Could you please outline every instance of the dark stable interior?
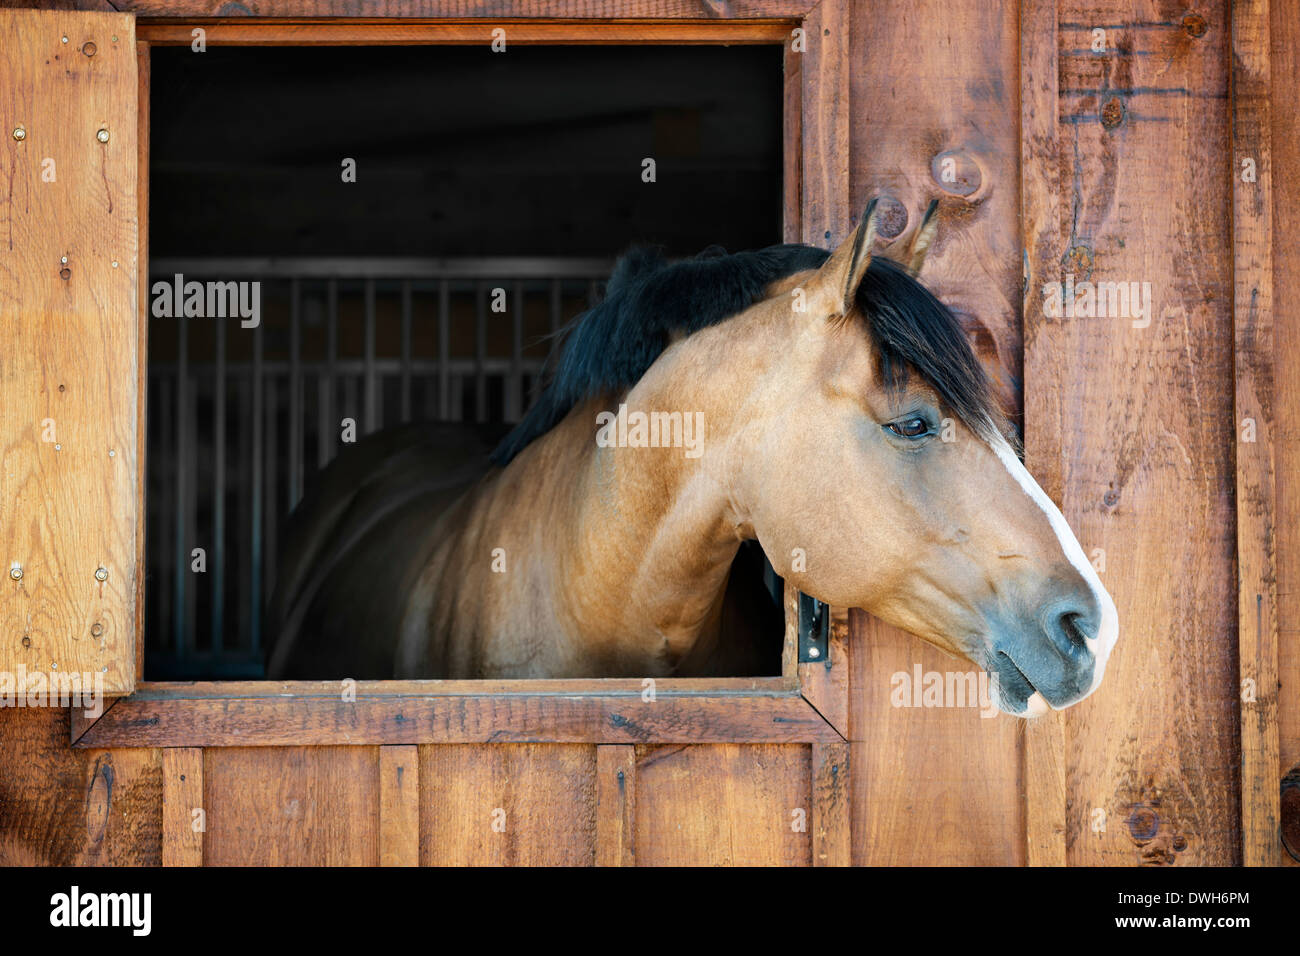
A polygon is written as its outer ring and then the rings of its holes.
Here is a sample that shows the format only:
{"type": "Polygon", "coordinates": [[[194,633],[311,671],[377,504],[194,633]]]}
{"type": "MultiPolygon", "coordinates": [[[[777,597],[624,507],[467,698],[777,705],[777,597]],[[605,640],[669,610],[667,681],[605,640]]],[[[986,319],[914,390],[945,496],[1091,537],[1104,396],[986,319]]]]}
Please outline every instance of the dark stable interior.
{"type": "MultiPolygon", "coordinates": [[[[186,280],[261,281],[261,323],[254,331],[232,319],[151,317],[149,339],[146,562],[146,679],[262,678],[265,648],[260,611],[274,586],[277,543],[293,506],[338,449],[334,424],[351,416],[363,432],[428,418],[512,422],[536,392],[553,330],[598,299],[610,264],[632,243],[657,243],[671,256],[688,256],[716,244],[734,252],[782,240],[782,56],[780,47],[512,47],[498,54],[485,47],[156,48],[152,51],[149,208],[150,281],[169,280],[182,261],[186,280]],[[515,316],[484,311],[485,296],[506,287],[515,316]],[[355,160],[355,182],[343,182],[343,161],[355,160]],[[654,182],[644,181],[645,159],[654,159],[654,182]]],[[[759,548],[747,547],[732,570],[754,640],[765,647],[761,675],[779,675],[784,618],[759,548]]]]}

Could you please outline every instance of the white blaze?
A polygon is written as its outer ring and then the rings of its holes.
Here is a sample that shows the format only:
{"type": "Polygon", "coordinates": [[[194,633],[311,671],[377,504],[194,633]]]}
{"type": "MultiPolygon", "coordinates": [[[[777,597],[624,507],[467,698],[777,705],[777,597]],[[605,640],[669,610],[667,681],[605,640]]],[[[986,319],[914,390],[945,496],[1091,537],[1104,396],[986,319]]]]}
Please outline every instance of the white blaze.
{"type": "MultiPolygon", "coordinates": [[[[1085,644],[1094,657],[1094,675],[1091,687],[1083,696],[1088,696],[1100,685],[1108,658],[1118,638],[1118,614],[1114,603],[1061,512],[1032,477],[1006,441],[999,435],[989,442],[996,455],[1030,498],[1044,511],[1061,545],[1064,554],[1089,585],[1101,609],[1101,618],[1096,639],[1085,636],[1085,644]]],[[[1030,711],[1045,712],[1044,699],[1036,692],[1030,699],[1030,711]],[[1035,708],[1035,696],[1039,702],[1035,708]]]]}

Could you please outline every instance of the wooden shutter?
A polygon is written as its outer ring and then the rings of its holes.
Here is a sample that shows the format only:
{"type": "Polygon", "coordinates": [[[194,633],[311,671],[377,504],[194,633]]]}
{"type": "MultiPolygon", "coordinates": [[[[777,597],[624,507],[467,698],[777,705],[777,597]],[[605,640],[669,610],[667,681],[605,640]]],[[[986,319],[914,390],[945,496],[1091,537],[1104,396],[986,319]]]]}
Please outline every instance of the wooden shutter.
{"type": "Polygon", "coordinates": [[[138,75],[134,23],[131,15],[61,11],[0,11],[0,135],[0,512],[0,671],[102,675],[105,693],[130,693],[136,679],[142,563],[142,422],[139,283],[138,75]]]}

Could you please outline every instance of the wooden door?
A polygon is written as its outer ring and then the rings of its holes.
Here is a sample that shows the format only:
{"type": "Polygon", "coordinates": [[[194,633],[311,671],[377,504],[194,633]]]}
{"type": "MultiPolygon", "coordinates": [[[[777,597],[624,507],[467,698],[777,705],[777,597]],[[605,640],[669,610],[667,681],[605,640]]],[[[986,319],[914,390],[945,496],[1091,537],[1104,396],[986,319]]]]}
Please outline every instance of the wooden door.
{"type": "Polygon", "coordinates": [[[0,329],[5,345],[0,361],[0,536],[4,574],[0,599],[0,671],[102,680],[105,693],[128,693],[135,687],[141,557],[139,514],[143,411],[140,401],[139,224],[137,158],[138,69],[132,15],[50,11],[0,12],[0,102],[4,145],[0,160],[0,329]]]}

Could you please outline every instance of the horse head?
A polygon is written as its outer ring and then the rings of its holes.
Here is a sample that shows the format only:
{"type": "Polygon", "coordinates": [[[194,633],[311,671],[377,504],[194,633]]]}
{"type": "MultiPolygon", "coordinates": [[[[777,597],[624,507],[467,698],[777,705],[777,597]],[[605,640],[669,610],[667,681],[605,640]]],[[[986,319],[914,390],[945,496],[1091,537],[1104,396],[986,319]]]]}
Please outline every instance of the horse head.
{"type": "Polygon", "coordinates": [[[747,532],[757,538],[777,571],[803,591],[830,604],[858,607],[982,668],[995,679],[999,707],[1010,714],[1034,715],[1075,703],[1097,688],[1118,633],[1117,609],[1061,513],[1022,464],[957,318],[914,278],[934,233],[933,204],[915,238],[906,267],[872,255],[877,217],[870,206],[854,232],[818,269],[791,277],[755,309],[788,311],[785,355],[757,377],[746,399],[751,423],[732,495],[747,532]]]}

